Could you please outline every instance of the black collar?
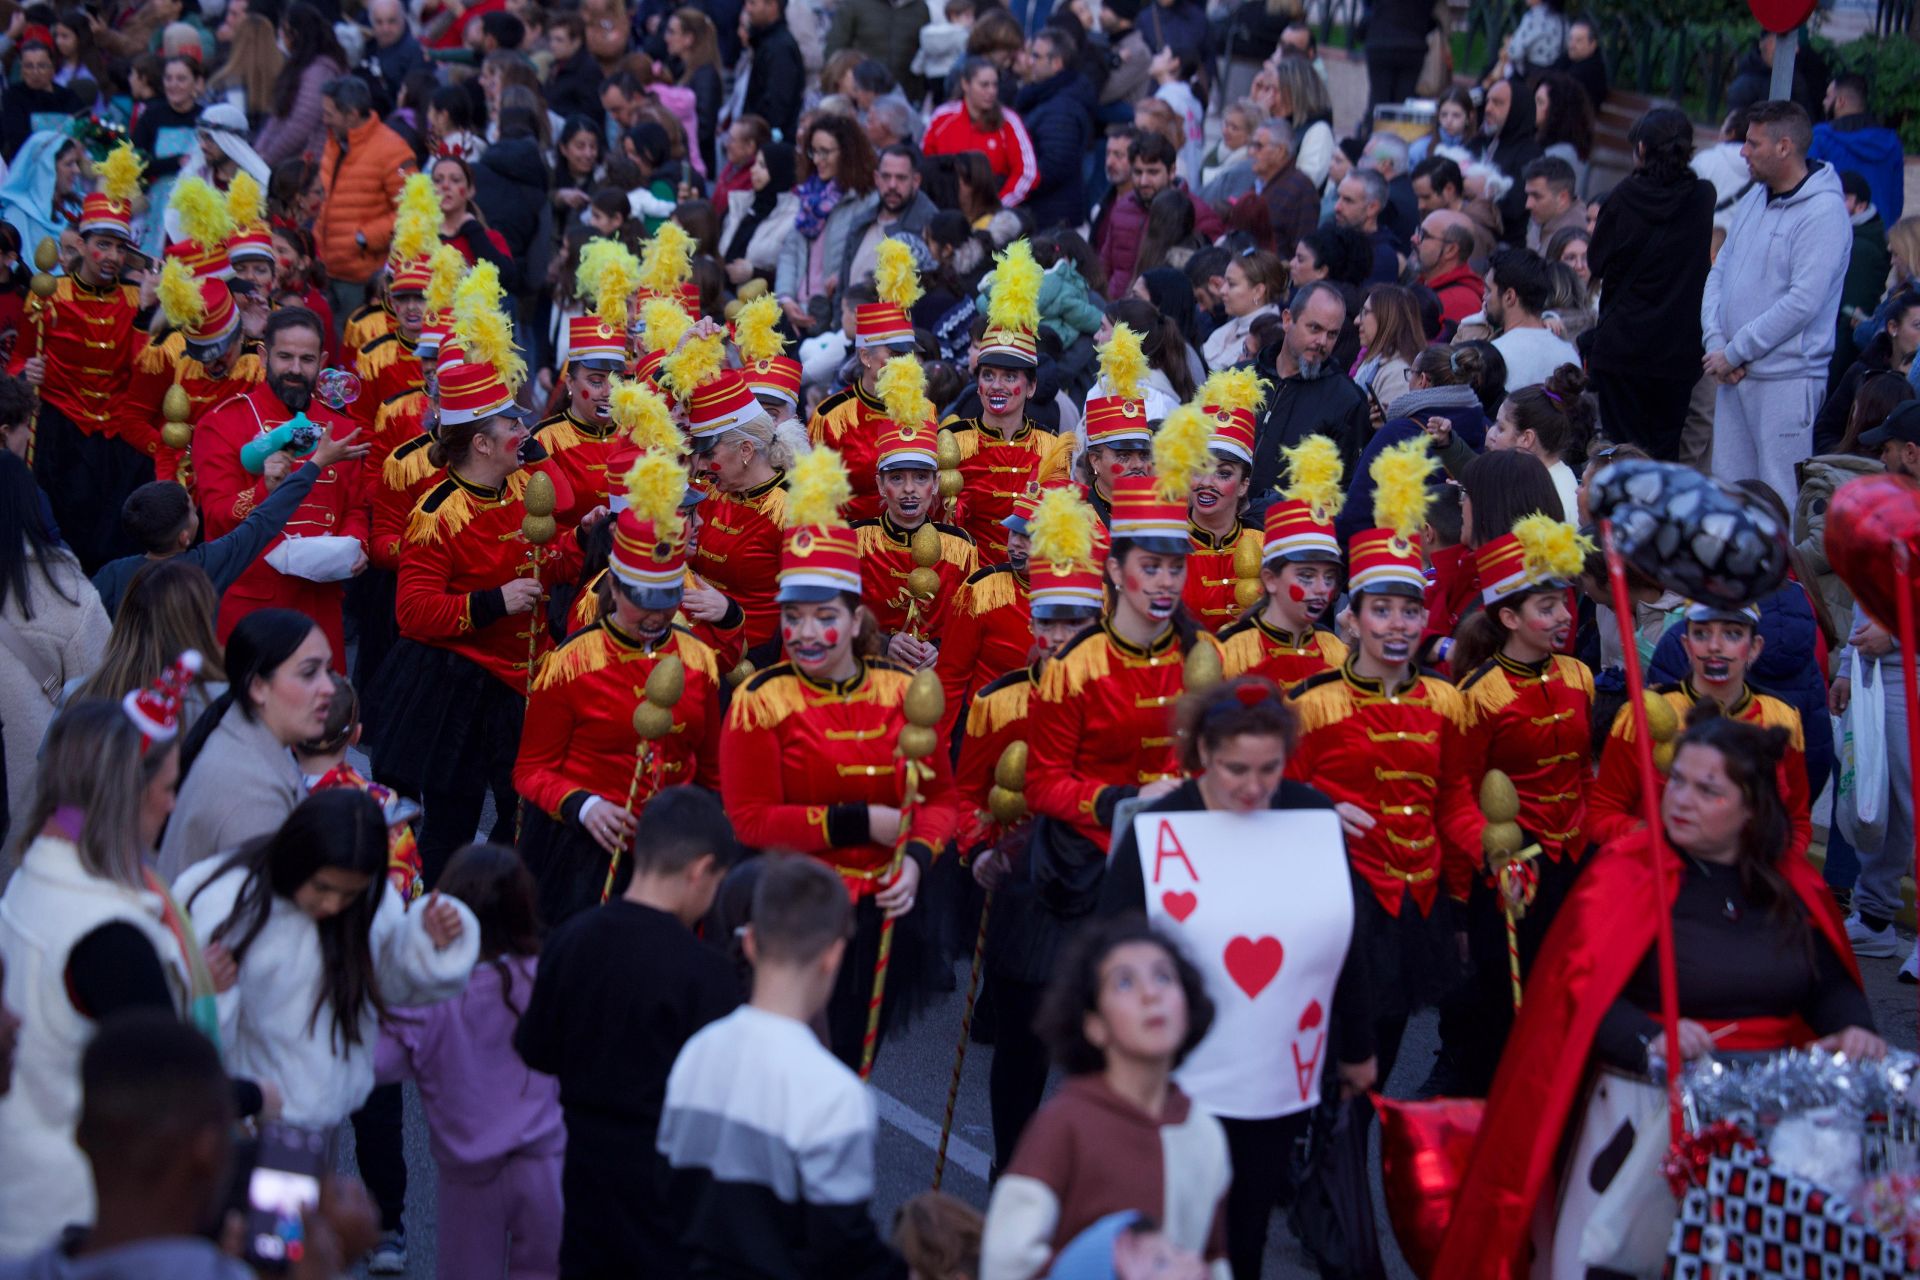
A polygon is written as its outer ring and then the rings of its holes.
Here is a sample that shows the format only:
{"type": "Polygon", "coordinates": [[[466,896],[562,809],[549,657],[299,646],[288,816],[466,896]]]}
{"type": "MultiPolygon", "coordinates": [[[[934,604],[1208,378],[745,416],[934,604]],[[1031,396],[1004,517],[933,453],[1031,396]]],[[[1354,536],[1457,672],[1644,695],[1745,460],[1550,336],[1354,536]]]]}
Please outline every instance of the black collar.
{"type": "Polygon", "coordinates": [[[1417,668],[1412,669],[1406,683],[1389,691],[1382,680],[1359,676],[1355,668],[1356,655],[1348,657],[1341,669],[1342,675],[1349,685],[1361,692],[1378,696],[1393,697],[1408,693],[1419,684],[1420,674],[1417,668]]]}
{"type": "Polygon", "coordinates": [[[865,679],[868,670],[864,661],[856,658],[856,670],[852,675],[841,681],[825,681],[806,675],[796,664],[793,669],[796,676],[806,687],[820,693],[844,697],[856,691],[865,679]]]}
{"type": "Polygon", "coordinates": [[[1178,636],[1171,624],[1148,646],[1140,646],[1121,637],[1113,628],[1110,616],[1101,618],[1100,627],[1112,644],[1126,656],[1141,658],[1159,657],[1169,649],[1178,645],[1178,636]]]}

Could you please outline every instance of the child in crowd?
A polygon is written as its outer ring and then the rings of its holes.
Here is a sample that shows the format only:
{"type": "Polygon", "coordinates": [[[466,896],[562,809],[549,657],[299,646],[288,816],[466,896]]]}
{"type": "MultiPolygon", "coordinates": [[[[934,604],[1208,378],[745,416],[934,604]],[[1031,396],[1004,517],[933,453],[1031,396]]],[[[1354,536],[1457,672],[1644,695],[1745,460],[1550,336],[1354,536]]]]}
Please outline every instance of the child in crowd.
{"type": "MultiPolygon", "coordinates": [[[[1036,260],[1044,269],[1038,300],[1042,328],[1058,337],[1062,347],[1069,347],[1081,337],[1090,338],[1099,331],[1105,316],[1104,310],[1093,299],[1090,287],[1076,261],[1075,246],[1063,242],[1068,235],[1079,241],[1077,234],[1061,230],[1037,237],[1034,246],[1036,260]]],[[[1080,241],[1078,248],[1085,248],[1084,241],[1080,241]]]]}
{"type": "Polygon", "coordinates": [[[461,997],[426,1009],[389,1011],[375,1055],[376,1078],[382,1083],[415,1080],[428,1121],[430,1146],[438,1169],[436,1272],[440,1280],[502,1275],[553,1275],[559,1266],[562,1214],[561,1179],[564,1135],[556,1081],[530,1071],[513,1049],[515,1030],[535,982],[539,945],[533,878],[512,849],[476,844],[457,852],[440,878],[440,892],[467,905],[479,925],[479,961],[461,997]]]}
{"type": "Polygon", "coordinates": [[[957,1198],[938,1191],[927,1191],[915,1196],[901,1207],[894,1220],[893,1244],[906,1262],[910,1280],[976,1280],[979,1274],[981,1236],[984,1223],[980,1212],[957,1198]]]}
{"type": "Polygon", "coordinates": [[[566,1274],[678,1275],[684,1272],[677,1219],[657,1196],[653,1153],[670,1068],[690,1036],[736,1007],[740,984],[725,953],[698,940],[692,929],[707,915],[721,880],[739,855],[730,823],[712,793],[685,785],[663,790],[644,807],[635,836],[632,879],[623,897],[573,918],[550,936],[514,1044],[528,1067],[556,1077],[566,1128],[561,1263],[566,1274]]]}
{"type": "Polygon", "coordinates": [[[363,776],[348,760],[349,751],[359,743],[362,733],[357,692],[346,677],[333,673],[334,694],[321,737],[295,746],[294,754],[309,794],[334,787],[352,787],[368,793],[382,808],[388,823],[388,881],[404,906],[413,903],[424,891],[422,866],[411,822],[419,812],[418,805],[363,776]]]}
{"type": "Polygon", "coordinates": [[[1037,1025],[1069,1079],[1030,1121],[991,1197],[982,1247],[982,1280],[1025,1280],[1043,1274],[1057,1254],[1085,1229],[1116,1212],[1129,1210],[1158,1219],[1172,1247],[1219,1260],[1226,1254],[1224,1207],[1230,1175],[1225,1134],[1216,1118],[1198,1110],[1171,1079],[1172,1071],[1205,1036],[1214,1013],[1201,976],[1175,946],[1137,914],[1126,914],[1087,927],[1074,941],[1042,1003],[1037,1025]]]}
{"type": "Polygon", "coordinates": [[[873,1100],[858,1076],[829,1053],[811,1027],[824,1012],[853,929],[853,911],[845,885],[836,873],[811,857],[771,857],[756,883],[744,942],[754,969],[751,1003],[693,1036],[672,1067],[657,1145],[667,1164],[670,1210],[680,1225],[690,1273],[774,1276],[828,1276],[849,1280],[902,1274],[901,1261],[880,1238],[870,1215],[877,1122],[873,1100]]]}
{"type": "Polygon", "coordinates": [[[921,28],[918,49],[909,69],[930,83],[939,84],[949,75],[965,52],[975,17],[975,0],[945,0],[944,4],[932,0],[928,24],[921,28]]]}

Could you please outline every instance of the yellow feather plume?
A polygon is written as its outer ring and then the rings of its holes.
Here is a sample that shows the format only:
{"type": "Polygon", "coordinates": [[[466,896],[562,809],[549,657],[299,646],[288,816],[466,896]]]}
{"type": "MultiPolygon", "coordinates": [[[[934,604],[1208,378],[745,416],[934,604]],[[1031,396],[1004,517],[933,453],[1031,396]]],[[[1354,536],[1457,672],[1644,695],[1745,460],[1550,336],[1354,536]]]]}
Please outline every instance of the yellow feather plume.
{"type": "Polygon", "coordinates": [[[672,455],[655,450],[649,450],[641,455],[622,480],[632,510],[638,518],[652,521],[657,530],[676,538],[681,525],[680,504],[688,486],[688,471],[672,455]]]}
{"type": "Polygon", "coordinates": [[[1140,400],[1144,398],[1148,369],[1141,335],[1126,325],[1115,323],[1108,341],[1098,351],[1100,375],[1109,394],[1123,399],[1140,400]]]}
{"type": "Polygon", "coordinates": [[[1512,531],[1522,548],[1529,577],[1575,580],[1583,570],[1587,557],[1596,548],[1592,539],[1580,534],[1573,525],[1536,512],[1517,521],[1512,531]]]}
{"type": "Polygon", "coordinates": [[[648,351],[673,351],[694,323],[676,300],[653,297],[642,307],[643,343],[648,351]]]}
{"type": "Polygon", "coordinates": [[[1042,496],[1028,522],[1030,541],[1029,559],[1047,561],[1057,565],[1070,564],[1089,566],[1093,563],[1097,517],[1092,507],[1068,487],[1049,488],[1042,496]]]}
{"type": "Polygon", "coordinates": [[[453,329],[470,361],[491,364],[511,394],[517,392],[526,379],[526,366],[515,344],[511,323],[506,312],[505,293],[494,263],[477,263],[455,291],[453,305],[453,329]]]}
{"type": "Polygon", "coordinates": [[[661,224],[643,251],[640,266],[642,286],[653,294],[668,296],[676,295],[680,285],[691,277],[695,241],[676,223],[668,221],[661,224]]]}
{"type": "Polygon", "coordinates": [[[466,259],[458,248],[450,244],[443,244],[433,251],[429,283],[424,298],[429,315],[443,314],[452,309],[454,294],[467,269],[466,259]]]}
{"type": "Polygon", "coordinates": [[[189,176],[178,179],[169,201],[169,208],[177,215],[182,235],[204,247],[222,246],[235,231],[235,223],[226,201],[203,179],[189,176]]]}
{"type": "Polygon", "coordinates": [[[610,380],[610,417],[643,449],[660,451],[676,457],[684,451],[683,439],[665,402],[644,381],[623,379],[617,376],[610,380]]]}
{"type": "Polygon", "coordinates": [[[770,292],[742,304],[733,322],[734,342],[743,360],[750,364],[785,354],[785,341],[775,329],[782,315],[777,300],[770,292]]]}
{"type": "Polygon", "coordinates": [[[427,174],[415,172],[406,178],[399,198],[388,260],[395,263],[404,263],[432,254],[441,243],[439,232],[442,215],[432,180],[427,174]]]}
{"type": "Polygon", "coordinates": [[[576,278],[576,293],[583,299],[592,299],[596,314],[603,324],[624,333],[630,321],[631,299],[640,287],[641,263],[626,246],[612,239],[594,238],[583,246],[576,278]]]}
{"type": "Polygon", "coordinates": [[[876,389],[884,405],[889,419],[899,426],[923,425],[934,417],[934,408],[927,398],[925,372],[916,357],[900,356],[887,360],[876,380],[876,389]]]}
{"type": "Polygon", "coordinates": [[[1156,479],[1156,491],[1164,501],[1186,501],[1194,475],[1210,465],[1209,444],[1212,432],[1210,420],[1193,404],[1179,406],[1170,414],[1153,437],[1152,455],[1156,479]]]}
{"type": "Polygon", "coordinates": [[[1338,447],[1331,438],[1317,433],[1308,435],[1299,445],[1281,450],[1287,469],[1287,484],[1281,493],[1285,499],[1307,501],[1316,519],[1324,521],[1340,509],[1344,502],[1343,466],[1338,447]]]}
{"type": "Polygon", "coordinates": [[[726,366],[723,339],[718,335],[688,340],[662,363],[660,379],[681,401],[690,398],[698,387],[710,380],[726,366]]]}
{"type": "Polygon", "coordinates": [[[226,201],[229,213],[236,227],[248,227],[265,221],[265,196],[259,182],[244,170],[238,170],[229,184],[226,201]]]}
{"type": "Polygon", "coordinates": [[[157,298],[168,324],[177,330],[186,330],[204,319],[206,308],[200,289],[189,270],[176,258],[167,258],[163,264],[156,289],[157,298]]]}
{"type": "Polygon", "coordinates": [[[997,258],[988,306],[989,323],[997,328],[1030,333],[1037,330],[1040,320],[1038,296],[1043,274],[1025,238],[1012,242],[997,258]]]}
{"type": "Polygon", "coordinates": [[[789,471],[784,520],[786,527],[794,528],[840,523],[839,511],[852,496],[851,484],[840,454],[830,447],[818,446],[799,458],[789,471]]]}
{"type": "Polygon", "coordinates": [[[1269,386],[1252,368],[1242,368],[1220,370],[1209,376],[1198,392],[1196,403],[1202,406],[1216,406],[1258,414],[1265,406],[1269,386]]]}
{"type": "Polygon", "coordinates": [[[924,296],[911,250],[903,240],[891,236],[881,240],[876,250],[875,287],[880,301],[898,306],[903,310],[909,309],[924,296]]]}
{"type": "Polygon", "coordinates": [[[1424,434],[1384,450],[1370,465],[1369,473],[1375,484],[1374,510],[1377,527],[1389,529],[1402,540],[1414,538],[1425,523],[1430,497],[1427,486],[1428,478],[1438,471],[1440,463],[1430,450],[1430,438],[1424,434]]]}
{"type": "Polygon", "coordinates": [[[124,204],[131,204],[139,192],[145,165],[130,142],[122,142],[110,151],[104,159],[94,167],[99,181],[99,190],[111,200],[124,204]]]}

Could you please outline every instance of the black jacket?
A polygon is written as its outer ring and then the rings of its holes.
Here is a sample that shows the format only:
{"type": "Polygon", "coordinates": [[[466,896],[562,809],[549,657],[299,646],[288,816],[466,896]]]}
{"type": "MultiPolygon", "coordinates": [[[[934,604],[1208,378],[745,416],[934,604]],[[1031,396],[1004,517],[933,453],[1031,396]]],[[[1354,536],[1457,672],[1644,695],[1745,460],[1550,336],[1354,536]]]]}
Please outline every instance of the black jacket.
{"type": "Polygon", "coordinates": [[[7,83],[0,95],[0,158],[10,163],[33,131],[33,116],[38,115],[71,115],[79,111],[82,105],[75,94],[66,86],[56,84],[44,92],[31,90],[21,82],[7,83]]]}
{"type": "Polygon", "coordinates": [[[699,148],[708,175],[718,175],[719,169],[716,159],[716,131],[717,119],[724,97],[721,78],[717,69],[709,64],[695,69],[688,84],[694,93],[699,148]]]}
{"type": "Polygon", "coordinates": [[[753,28],[749,33],[749,43],[753,56],[742,107],[744,113],[757,115],[766,120],[779,139],[792,141],[796,132],[807,78],[801,50],[783,18],[766,26],[753,28]]]}
{"type": "Polygon", "coordinates": [[[1684,380],[1698,379],[1702,354],[1701,303],[1709,267],[1715,192],[1711,184],[1690,175],[1678,183],[1662,186],[1637,173],[1622,179],[1602,206],[1588,256],[1593,285],[1600,293],[1599,315],[1588,354],[1588,367],[1596,373],[1684,380]],[[1646,341],[1654,333],[1660,341],[1646,341]]]}
{"type": "Polygon", "coordinates": [[[543,270],[536,272],[533,258],[541,240],[542,219],[548,208],[549,173],[537,140],[529,135],[503,137],[488,147],[473,166],[475,201],[485,215],[489,227],[500,234],[517,264],[522,265],[522,279],[529,287],[545,279],[543,270]]]}
{"type": "Polygon", "coordinates": [[[564,119],[577,115],[584,116],[603,127],[605,118],[601,98],[603,76],[599,64],[583,44],[570,59],[554,64],[549,74],[546,92],[547,103],[550,110],[564,119]]]}
{"type": "Polygon", "coordinates": [[[1076,68],[1067,68],[1047,79],[1021,88],[1014,107],[1026,126],[1034,151],[1037,177],[1025,201],[1039,231],[1058,225],[1076,226],[1086,219],[1087,205],[1083,176],[1085,161],[1094,135],[1095,89],[1076,68]]]}
{"type": "MultiPolygon", "coordinates": [[[[1271,397],[1257,429],[1251,488],[1259,509],[1262,513],[1277,483],[1282,479],[1281,448],[1298,446],[1308,435],[1319,434],[1331,438],[1340,449],[1344,467],[1350,474],[1372,427],[1366,396],[1349,378],[1335,371],[1330,363],[1318,377],[1280,376],[1276,364],[1283,343],[1277,341],[1261,351],[1257,360],[1258,373],[1272,385],[1271,397]]],[[[1256,513],[1250,511],[1248,520],[1256,519],[1256,513]]]]}

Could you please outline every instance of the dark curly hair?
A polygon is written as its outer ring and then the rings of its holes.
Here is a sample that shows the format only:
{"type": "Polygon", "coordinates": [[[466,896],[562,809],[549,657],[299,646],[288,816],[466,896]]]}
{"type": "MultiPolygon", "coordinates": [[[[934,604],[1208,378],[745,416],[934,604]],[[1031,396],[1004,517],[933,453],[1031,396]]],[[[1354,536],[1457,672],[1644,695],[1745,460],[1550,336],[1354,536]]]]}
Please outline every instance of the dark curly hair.
{"type": "Polygon", "coordinates": [[[1069,943],[1039,1006],[1034,1028],[1063,1070],[1072,1075],[1092,1074],[1106,1068],[1105,1052],[1086,1039],[1084,1024],[1086,1015],[1098,1010],[1101,966],[1112,952],[1125,945],[1144,942],[1161,948],[1171,959],[1187,1005],[1187,1033],[1174,1057],[1176,1067],[1204,1040],[1216,1013],[1201,974],[1169,937],[1149,924],[1141,913],[1131,912],[1086,924],[1069,943]]]}

